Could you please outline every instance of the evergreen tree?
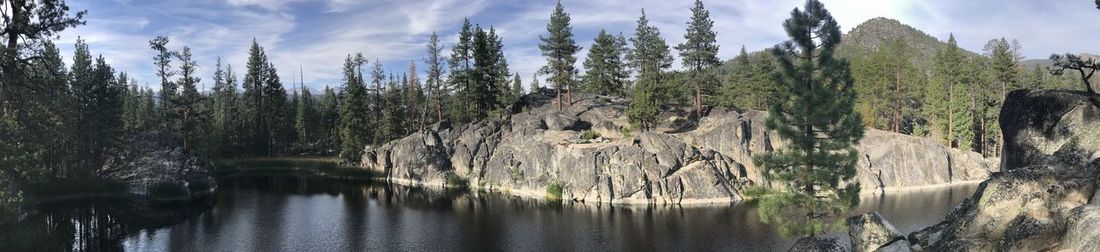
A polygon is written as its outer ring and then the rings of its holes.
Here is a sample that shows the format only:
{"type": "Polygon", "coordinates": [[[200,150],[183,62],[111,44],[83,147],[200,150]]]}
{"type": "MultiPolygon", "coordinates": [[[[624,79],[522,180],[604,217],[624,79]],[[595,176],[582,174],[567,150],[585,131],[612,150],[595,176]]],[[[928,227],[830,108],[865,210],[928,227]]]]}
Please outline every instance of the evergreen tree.
{"type": "MultiPolygon", "coordinates": [[[[265,122],[266,144],[268,148],[265,153],[270,155],[285,153],[287,145],[292,140],[294,136],[291,131],[293,128],[293,121],[289,116],[286,91],[281,82],[274,65],[268,62],[265,68],[263,83],[263,100],[262,107],[265,118],[261,121],[265,122]]],[[[267,62],[266,57],[263,62],[267,62]]]]}
{"type": "Polygon", "coordinates": [[[541,88],[540,83],[539,84],[537,73],[533,73],[531,79],[530,85],[528,89],[529,93],[538,93],[541,88]]]}
{"type": "Polygon", "coordinates": [[[566,97],[565,102],[572,103],[571,94],[571,86],[574,80],[577,70],[573,67],[576,60],[575,54],[582,49],[573,39],[572,28],[570,24],[571,17],[566,13],[560,1],[558,1],[547,25],[548,36],[544,36],[540,35],[540,41],[539,48],[542,54],[547,59],[547,64],[540,69],[540,72],[549,75],[547,80],[552,83],[557,92],[557,97],[558,109],[561,110],[563,105],[562,94],[564,88],[566,97]]]}
{"type": "Polygon", "coordinates": [[[520,77],[519,73],[515,73],[512,80],[511,85],[512,85],[510,89],[511,93],[511,103],[516,103],[523,94],[523,90],[521,77],[520,77]]]}
{"type": "Polygon", "coordinates": [[[199,94],[196,86],[200,80],[196,75],[197,67],[197,63],[192,58],[190,48],[185,46],[177,55],[180,63],[180,78],[178,81],[180,92],[176,100],[177,105],[174,114],[178,115],[178,124],[173,125],[174,129],[183,140],[183,145],[185,149],[192,149],[200,137],[201,132],[199,132],[202,117],[199,106],[202,101],[203,97],[199,94]]]}
{"type": "Polygon", "coordinates": [[[318,104],[319,113],[320,117],[318,122],[320,130],[317,132],[321,134],[318,138],[322,140],[322,145],[327,148],[334,147],[334,144],[338,142],[339,131],[340,105],[337,94],[335,92],[332,88],[326,85],[322,95],[318,104]]]}
{"type": "Polygon", "coordinates": [[[1096,94],[1092,86],[1091,81],[1097,70],[1100,70],[1100,64],[1094,59],[1089,58],[1085,59],[1073,54],[1066,53],[1065,55],[1052,54],[1049,59],[1054,62],[1050,72],[1054,75],[1060,76],[1067,70],[1074,70],[1079,74],[1080,80],[1085,87],[1086,92],[1090,94],[1096,94]]]}
{"type": "Polygon", "coordinates": [[[634,50],[628,55],[631,65],[638,72],[632,101],[626,112],[631,123],[646,131],[656,124],[659,106],[670,98],[660,95],[666,93],[666,75],[665,70],[671,66],[673,60],[668,46],[660,35],[659,30],[654,26],[649,25],[644,9],[638,21],[634,36],[631,40],[634,50]]]}
{"type": "Polygon", "coordinates": [[[239,116],[238,107],[237,89],[234,76],[231,66],[222,67],[222,61],[219,57],[216,64],[214,75],[213,98],[213,125],[214,129],[212,133],[216,142],[214,148],[219,155],[226,155],[228,150],[230,150],[238,144],[239,134],[237,121],[239,116]]]}
{"type": "Polygon", "coordinates": [[[596,38],[583,64],[586,70],[584,77],[585,91],[602,95],[623,95],[625,91],[627,78],[630,76],[624,61],[625,49],[624,41],[612,35],[601,29],[596,38]]]}
{"type": "Polygon", "coordinates": [[[953,121],[962,117],[956,117],[954,113],[966,111],[956,106],[959,102],[955,99],[957,93],[955,89],[958,85],[962,61],[962,54],[953,35],[948,38],[948,45],[940,50],[936,55],[932,78],[927,91],[926,103],[928,116],[932,130],[932,137],[938,140],[943,144],[954,147],[956,138],[954,134],[958,132],[954,127],[957,123],[953,121]]]}
{"type": "Polygon", "coordinates": [[[693,85],[694,98],[693,103],[696,115],[701,116],[703,97],[712,92],[718,81],[708,69],[717,66],[721,63],[717,56],[719,47],[716,43],[716,35],[713,29],[714,22],[710,18],[709,12],[700,0],[696,0],[692,12],[692,17],[688,24],[688,28],[685,34],[685,42],[675,48],[679,50],[684,65],[689,71],[690,81],[693,85]]]}
{"type": "MultiPolygon", "coordinates": [[[[68,72],[57,47],[51,42],[45,42],[38,58],[33,59],[29,67],[34,70],[26,70],[29,83],[37,83],[37,88],[15,89],[16,95],[11,102],[14,113],[6,114],[18,120],[13,125],[26,128],[16,136],[4,139],[10,143],[18,143],[25,156],[15,155],[5,156],[6,161],[17,160],[21,157],[35,158],[35,160],[26,160],[20,163],[21,167],[0,167],[0,179],[5,176],[4,171],[8,169],[25,171],[26,179],[42,175],[48,178],[66,178],[74,161],[73,145],[78,122],[74,116],[75,101],[68,85],[68,72]]],[[[9,164],[0,160],[0,166],[9,164]]]]}
{"type": "Polygon", "coordinates": [[[775,47],[771,52],[778,58],[781,71],[775,78],[779,89],[766,121],[767,128],[776,132],[788,144],[779,150],[754,156],[754,163],[765,168],[765,174],[768,178],[790,185],[785,189],[759,198],[759,212],[763,220],[779,223],[784,234],[819,235],[827,226],[827,219],[843,213],[845,209],[856,206],[859,200],[859,182],[853,181],[858,154],[853,146],[864,135],[859,114],[854,111],[855,94],[848,61],[834,58],[833,53],[841,38],[840,27],[819,1],[808,0],[803,10],[795,9],[784,23],[785,30],[791,39],[775,47]]]}
{"type": "Polygon", "coordinates": [[[372,115],[369,98],[366,88],[363,84],[361,74],[357,74],[357,69],[361,66],[361,62],[353,59],[349,54],[345,61],[344,68],[344,84],[342,97],[342,101],[339,105],[339,131],[341,146],[340,157],[345,160],[358,161],[362,151],[366,145],[373,137],[370,133],[372,129],[369,120],[372,115]]]}
{"type": "Polygon", "coordinates": [[[427,99],[425,103],[425,113],[424,117],[427,118],[427,113],[434,113],[435,121],[443,121],[443,98],[446,92],[442,78],[444,71],[443,67],[445,60],[442,55],[443,48],[439,43],[438,35],[433,31],[432,35],[429,40],[427,47],[428,57],[423,60],[428,66],[425,82],[427,99]]]}
{"type": "Polygon", "coordinates": [[[269,116],[265,114],[264,103],[264,82],[266,78],[267,70],[266,56],[262,48],[254,38],[250,47],[248,60],[246,64],[246,71],[244,80],[242,84],[243,88],[243,93],[242,100],[243,110],[241,111],[245,136],[243,138],[252,154],[266,154],[269,149],[267,138],[269,134],[266,120],[269,116]]]}
{"type": "Polygon", "coordinates": [[[308,145],[312,143],[317,136],[316,132],[318,119],[317,118],[318,113],[314,102],[314,98],[308,88],[303,87],[301,94],[296,107],[295,130],[297,133],[297,143],[304,145],[308,145]]]}
{"type": "Polygon", "coordinates": [[[64,68],[60,61],[52,62],[48,52],[39,54],[37,49],[47,49],[50,40],[65,29],[84,24],[83,17],[86,11],[71,11],[66,3],[60,0],[37,0],[33,1],[6,1],[0,14],[0,26],[4,32],[0,36],[6,41],[0,51],[0,140],[0,192],[0,222],[11,221],[13,217],[19,215],[17,210],[22,194],[17,190],[32,183],[41,183],[49,178],[49,173],[63,172],[65,167],[59,166],[74,163],[61,156],[71,152],[68,148],[66,132],[74,126],[57,119],[61,116],[70,116],[62,111],[72,107],[64,89],[58,89],[60,82],[42,82],[63,79],[56,70],[64,68]],[[43,68],[34,67],[53,64],[43,68]]]}
{"type": "Polygon", "coordinates": [[[161,79],[160,102],[160,106],[163,110],[160,112],[162,120],[161,128],[173,130],[178,120],[178,114],[176,114],[177,104],[178,84],[170,80],[176,73],[172,69],[170,64],[176,53],[167,49],[167,45],[170,39],[164,36],[158,36],[149,41],[150,48],[156,52],[153,59],[157,77],[161,79]]]}
{"type": "Polygon", "coordinates": [[[468,122],[472,116],[470,114],[473,109],[472,104],[471,86],[473,86],[473,77],[472,68],[473,58],[472,54],[474,47],[474,33],[468,18],[465,19],[458,35],[458,42],[452,48],[452,52],[448,62],[450,69],[449,82],[450,88],[454,93],[456,101],[452,103],[458,106],[452,108],[452,118],[459,123],[468,122]]]}

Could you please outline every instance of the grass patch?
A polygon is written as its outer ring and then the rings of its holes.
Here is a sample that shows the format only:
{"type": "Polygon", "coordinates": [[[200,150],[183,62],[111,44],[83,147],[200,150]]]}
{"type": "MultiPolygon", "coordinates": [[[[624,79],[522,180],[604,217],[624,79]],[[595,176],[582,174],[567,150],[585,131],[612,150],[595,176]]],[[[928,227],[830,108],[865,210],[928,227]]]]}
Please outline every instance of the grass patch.
{"type": "Polygon", "coordinates": [[[580,138],[586,140],[592,140],[600,137],[601,136],[598,132],[591,130],[585,130],[580,133],[580,138]]]}
{"type": "Polygon", "coordinates": [[[556,181],[552,181],[547,187],[546,192],[546,197],[549,199],[554,200],[558,200],[562,199],[563,190],[563,186],[560,182],[556,181]]]}

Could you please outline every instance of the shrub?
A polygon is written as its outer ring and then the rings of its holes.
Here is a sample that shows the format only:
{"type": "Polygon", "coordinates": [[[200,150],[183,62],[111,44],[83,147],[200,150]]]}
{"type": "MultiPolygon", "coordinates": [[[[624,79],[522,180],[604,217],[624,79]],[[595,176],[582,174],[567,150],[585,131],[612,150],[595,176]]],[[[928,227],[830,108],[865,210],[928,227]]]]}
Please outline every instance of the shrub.
{"type": "Polygon", "coordinates": [[[628,138],[633,137],[634,130],[632,125],[629,125],[622,127],[621,132],[624,138],[628,138]]]}
{"type": "Polygon", "coordinates": [[[562,197],[563,189],[563,185],[559,182],[555,181],[550,183],[547,187],[547,198],[549,199],[560,200],[562,197]]]}
{"type": "Polygon", "coordinates": [[[452,173],[448,173],[446,176],[446,182],[445,186],[449,188],[467,188],[468,186],[468,181],[460,176],[456,174],[452,173]]]}
{"type": "Polygon", "coordinates": [[[514,181],[522,180],[524,177],[523,171],[517,167],[512,167],[510,168],[511,174],[511,176],[514,181]]]}
{"type": "Polygon", "coordinates": [[[580,138],[586,140],[590,140],[598,138],[601,136],[598,132],[591,130],[586,130],[582,132],[581,131],[580,138]]]}

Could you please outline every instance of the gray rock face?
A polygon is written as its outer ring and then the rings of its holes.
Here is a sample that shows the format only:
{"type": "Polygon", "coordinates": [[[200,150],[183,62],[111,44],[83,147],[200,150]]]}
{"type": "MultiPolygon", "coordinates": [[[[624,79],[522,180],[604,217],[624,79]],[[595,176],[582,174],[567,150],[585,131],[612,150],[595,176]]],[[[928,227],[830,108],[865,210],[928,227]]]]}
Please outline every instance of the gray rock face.
{"type": "MultiPolygon", "coordinates": [[[[848,218],[846,221],[851,242],[852,251],[856,252],[871,251],[876,251],[881,248],[900,240],[905,240],[905,236],[898,231],[894,226],[884,220],[882,216],[876,212],[873,212],[848,218]]],[[[907,241],[905,246],[908,247],[907,241]]]]}
{"type": "MultiPolygon", "coordinates": [[[[762,170],[752,164],[752,154],[772,151],[783,143],[765,130],[763,121],[767,113],[758,111],[739,112],[720,108],[711,109],[700,120],[670,124],[668,131],[634,132],[628,135],[620,131],[629,124],[623,113],[629,101],[609,97],[577,95],[573,103],[559,111],[545,94],[523,96],[511,115],[451,127],[435,127],[383,145],[366,148],[360,165],[386,174],[388,180],[400,183],[439,186],[450,173],[469,181],[471,187],[542,198],[550,185],[561,185],[563,200],[571,201],[655,204],[672,204],[739,201],[742,187],[759,183],[767,183],[762,170]],[[593,130],[601,135],[601,141],[586,141],[579,138],[583,130],[593,130]]],[[[869,154],[872,164],[902,164],[859,167],[860,179],[879,181],[882,172],[885,183],[864,183],[870,192],[884,185],[889,188],[926,185],[984,178],[991,168],[989,162],[968,153],[951,151],[933,142],[912,140],[893,144],[879,142],[905,139],[892,133],[874,132],[882,136],[867,143],[896,146],[896,150],[869,154]],[[914,172],[916,165],[939,170],[927,173],[914,172]],[[934,163],[920,160],[935,155],[943,162],[934,163]],[[913,150],[922,150],[921,155],[907,153],[913,150]]],[[[675,122],[682,111],[673,109],[664,113],[675,122]]]]}
{"type": "Polygon", "coordinates": [[[802,238],[801,238],[791,247],[790,252],[840,252],[847,251],[842,242],[838,238],[825,236],[826,237],[818,236],[807,236],[802,238]]]}
{"type": "Polygon", "coordinates": [[[122,181],[129,186],[131,192],[137,194],[147,194],[148,187],[160,184],[169,183],[191,188],[187,185],[202,183],[209,186],[204,190],[213,190],[217,187],[213,177],[213,164],[183,149],[182,141],[170,133],[159,131],[147,131],[128,136],[118,154],[108,159],[102,168],[97,170],[97,174],[106,178],[122,181]]]}

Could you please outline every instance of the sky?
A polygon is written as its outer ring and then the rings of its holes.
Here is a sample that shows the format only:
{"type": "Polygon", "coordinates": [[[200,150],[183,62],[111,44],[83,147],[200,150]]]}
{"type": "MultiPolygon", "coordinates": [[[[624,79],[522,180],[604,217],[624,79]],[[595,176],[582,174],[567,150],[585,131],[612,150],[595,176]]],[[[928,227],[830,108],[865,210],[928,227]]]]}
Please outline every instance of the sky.
{"type": "MultiPolygon", "coordinates": [[[[102,55],[119,71],[125,71],[143,85],[159,90],[152,66],[153,51],[147,46],[150,39],[162,35],[170,38],[169,49],[190,47],[199,65],[204,90],[210,89],[215,64],[219,58],[239,75],[243,74],[249,45],[254,39],[264,47],[288,90],[296,89],[300,79],[311,90],[341,86],[341,69],[346,55],[361,52],[370,59],[380,60],[387,72],[399,73],[408,72],[410,62],[415,62],[420,76],[424,75],[425,44],[433,31],[439,34],[447,56],[464,17],[483,27],[495,27],[503,39],[505,55],[513,72],[518,72],[525,84],[545,61],[538,50],[539,35],[546,34],[546,24],[556,1],[549,0],[71,0],[67,3],[75,10],[87,10],[86,25],[63,31],[57,42],[66,61],[70,63],[73,45],[78,38],[85,40],[93,54],[102,55]]],[[[846,32],[865,20],[880,16],[896,19],[943,40],[953,32],[962,48],[980,53],[987,40],[1003,37],[1020,41],[1024,58],[1047,58],[1052,53],[1100,52],[1100,12],[1091,0],[1040,1],[1036,0],[821,0],[846,32]]],[[[571,17],[575,39],[583,48],[575,65],[580,68],[594,37],[602,29],[630,37],[643,8],[671,47],[682,42],[693,0],[562,0],[571,17]]],[[[765,49],[787,39],[780,25],[794,8],[805,4],[800,0],[702,0],[715,22],[720,59],[733,58],[743,46],[751,51],[765,49]]],[[[678,57],[674,68],[681,68],[678,57]]]]}

